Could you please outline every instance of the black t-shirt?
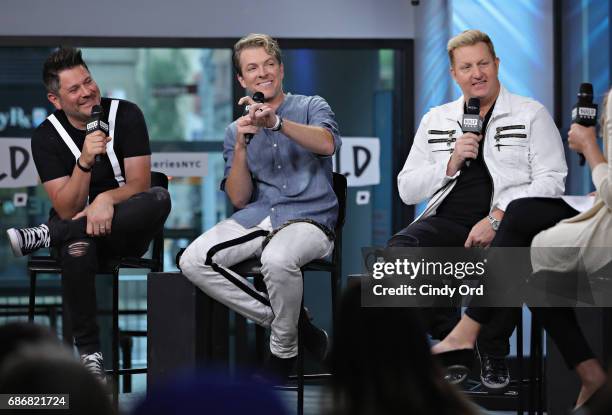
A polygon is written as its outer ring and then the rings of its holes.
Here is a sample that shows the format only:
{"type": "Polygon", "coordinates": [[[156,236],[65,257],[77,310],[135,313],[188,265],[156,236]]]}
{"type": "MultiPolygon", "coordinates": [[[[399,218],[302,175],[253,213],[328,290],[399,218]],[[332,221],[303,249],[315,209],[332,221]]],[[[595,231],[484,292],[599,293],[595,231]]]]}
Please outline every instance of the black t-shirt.
{"type": "Polygon", "coordinates": [[[493,189],[492,180],[484,161],[483,154],[485,135],[486,129],[495,105],[495,102],[487,113],[482,125],[483,137],[480,143],[477,158],[471,162],[469,167],[465,166],[461,169],[461,174],[458,176],[456,184],[440,205],[436,211],[436,216],[443,217],[471,228],[479,221],[489,214],[493,189]]]}
{"type": "MultiPolygon", "coordinates": [[[[72,174],[76,161],[75,157],[63,140],[51,122],[47,119],[34,131],[31,142],[33,158],[41,181],[45,182],[72,174]]],[[[124,159],[137,156],[150,155],[149,137],[143,114],[136,104],[119,99],[113,141],[113,148],[118,160],[123,177],[125,177],[124,159]]],[[[118,187],[109,157],[105,154],[101,159],[101,163],[96,163],[93,167],[89,191],[89,201],[93,201],[98,194],[118,187]]],[[[79,130],[70,124],[63,110],[58,110],[53,113],[70,136],[78,148],[82,150],[85,138],[85,130],[79,130]]],[[[101,102],[104,112],[104,118],[107,122],[111,102],[111,98],[102,98],[101,102]]],[[[51,215],[55,214],[52,209],[51,215]]]]}

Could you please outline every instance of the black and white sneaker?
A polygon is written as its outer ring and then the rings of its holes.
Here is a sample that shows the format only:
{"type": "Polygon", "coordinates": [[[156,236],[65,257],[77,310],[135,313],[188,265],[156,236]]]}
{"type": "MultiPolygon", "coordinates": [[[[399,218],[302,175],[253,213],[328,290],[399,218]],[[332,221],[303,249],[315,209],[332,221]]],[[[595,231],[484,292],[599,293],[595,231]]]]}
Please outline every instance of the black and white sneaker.
{"type": "Polygon", "coordinates": [[[102,384],[106,384],[106,376],[104,368],[103,356],[101,352],[97,352],[90,354],[82,354],[80,357],[82,363],[88,371],[94,375],[102,384]]]}
{"type": "Polygon", "coordinates": [[[480,376],[482,385],[491,392],[503,393],[510,383],[510,377],[507,362],[505,357],[500,358],[482,354],[480,355],[481,367],[481,372],[480,376]]]}
{"type": "Polygon", "coordinates": [[[14,255],[18,257],[27,255],[41,248],[48,247],[50,246],[50,234],[49,227],[44,224],[38,226],[29,228],[23,228],[19,229],[15,228],[11,228],[6,231],[14,255]]]}

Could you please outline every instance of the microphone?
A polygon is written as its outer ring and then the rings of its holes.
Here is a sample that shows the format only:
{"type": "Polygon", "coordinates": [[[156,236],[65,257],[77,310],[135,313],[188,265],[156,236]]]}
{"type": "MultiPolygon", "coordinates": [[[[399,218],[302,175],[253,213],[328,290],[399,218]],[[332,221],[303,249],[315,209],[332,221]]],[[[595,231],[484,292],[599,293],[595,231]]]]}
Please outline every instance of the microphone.
{"type": "MultiPolygon", "coordinates": [[[[86,126],[86,136],[98,130],[103,132],[107,137],[109,132],[109,127],[107,123],[101,120],[103,114],[103,110],[100,105],[96,105],[92,107],[90,119],[86,126]]],[[[96,164],[100,163],[101,159],[101,155],[96,153],[95,158],[95,162],[96,164]]]]}
{"type": "MultiPolygon", "coordinates": [[[[586,127],[595,126],[597,122],[598,105],[593,103],[593,87],[591,83],[581,83],[579,91],[577,95],[579,100],[572,110],[572,122],[586,127]]],[[[585,158],[583,154],[579,153],[580,159],[579,163],[582,167],[585,163],[585,158]]]]}
{"type": "MultiPolygon", "coordinates": [[[[480,98],[470,98],[467,104],[467,108],[463,116],[461,124],[461,128],[464,134],[470,132],[477,135],[481,134],[483,121],[480,115],[480,98]]],[[[465,165],[469,168],[471,160],[466,160],[465,165]]]]}
{"type": "MultiPolygon", "coordinates": [[[[252,99],[257,103],[263,103],[264,101],[264,94],[258,91],[253,94],[252,99]]],[[[253,133],[246,133],[245,136],[245,140],[247,145],[248,145],[253,137],[253,133]]],[[[247,115],[249,112],[250,105],[246,105],[244,111],[243,115],[247,115]]]]}

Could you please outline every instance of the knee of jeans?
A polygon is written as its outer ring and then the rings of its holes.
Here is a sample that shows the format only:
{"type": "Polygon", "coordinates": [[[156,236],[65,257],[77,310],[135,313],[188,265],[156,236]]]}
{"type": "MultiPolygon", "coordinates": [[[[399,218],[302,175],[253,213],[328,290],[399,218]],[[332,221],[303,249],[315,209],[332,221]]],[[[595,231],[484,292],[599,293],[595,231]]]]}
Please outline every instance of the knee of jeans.
{"type": "Polygon", "coordinates": [[[262,254],[261,258],[262,268],[262,272],[269,275],[276,275],[280,272],[289,270],[292,271],[299,269],[296,259],[293,256],[289,255],[285,252],[277,250],[265,249],[262,254]]]}
{"type": "Polygon", "coordinates": [[[162,187],[153,187],[150,191],[154,197],[156,202],[158,203],[161,211],[166,216],[168,215],[171,209],[171,198],[169,194],[168,190],[162,187]]]}
{"type": "Polygon", "coordinates": [[[72,258],[77,258],[86,256],[92,248],[91,241],[87,240],[76,240],[68,243],[65,247],[65,251],[68,256],[72,258]]]}
{"type": "Polygon", "coordinates": [[[183,252],[179,260],[179,267],[183,274],[188,277],[194,273],[195,267],[195,254],[194,250],[190,244],[183,252]]]}
{"type": "Polygon", "coordinates": [[[198,244],[196,240],[187,247],[182,254],[179,260],[179,267],[183,274],[190,279],[195,276],[200,275],[202,271],[210,268],[210,265],[206,265],[206,261],[209,249],[205,247],[203,248],[198,244]]]}
{"type": "Polygon", "coordinates": [[[388,241],[387,246],[388,248],[395,247],[419,247],[419,240],[415,236],[411,235],[396,234],[388,241]]]}
{"type": "Polygon", "coordinates": [[[534,200],[533,198],[520,198],[514,200],[509,203],[506,209],[504,217],[504,221],[522,220],[527,215],[533,214],[531,207],[534,200]]]}

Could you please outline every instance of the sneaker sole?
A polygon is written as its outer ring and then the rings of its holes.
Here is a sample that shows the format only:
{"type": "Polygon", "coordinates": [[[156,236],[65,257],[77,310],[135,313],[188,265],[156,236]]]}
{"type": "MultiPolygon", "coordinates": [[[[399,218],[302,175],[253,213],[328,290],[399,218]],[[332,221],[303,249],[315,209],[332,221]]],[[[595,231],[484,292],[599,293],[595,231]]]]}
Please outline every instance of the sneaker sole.
{"type": "Polygon", "coordinates": [[[10,244],[13,253],[16,257],[20,257],[24,256],[20,246],[18,231],[13,228],[11,228],[6,231],[10,244]]]}
{"type": "Polygon", "coordinates": [[[470,372],[469,368],[463,365],[451,365],[453,366],[446,367],[445,370],[446,371],[444,376],[445,380],[451,384],[455,385],[459,385],[466,381],[470,372]]]}
{"type": "Polygon", "coordinates": [[[481,376],[480,381],[481,379],[481,385],[491,393],[497,393],[501,394],[505,392],[508,389],[510,381],[508,379],[508,382],[502,385],[486,383],[481,376]]]}
{"type": "MultiPolygon", "coordinates": [[[[510,381],[510,377],[509,375],[507,383],[500,387],[499,384],[492,386],[484,380],[482,376],[482,371],[481,373],[480,380],[482,386],[489,392],[493,394],[503,394],[509,387],[510,381]]],[[[482,370],[482,356],[478,347],[476,349],[478,353],[478,359],[481,366],[481,372],[482,370]]]]}

